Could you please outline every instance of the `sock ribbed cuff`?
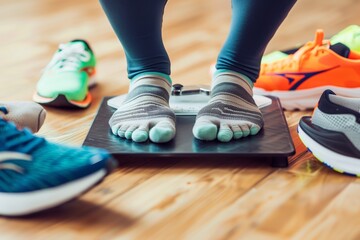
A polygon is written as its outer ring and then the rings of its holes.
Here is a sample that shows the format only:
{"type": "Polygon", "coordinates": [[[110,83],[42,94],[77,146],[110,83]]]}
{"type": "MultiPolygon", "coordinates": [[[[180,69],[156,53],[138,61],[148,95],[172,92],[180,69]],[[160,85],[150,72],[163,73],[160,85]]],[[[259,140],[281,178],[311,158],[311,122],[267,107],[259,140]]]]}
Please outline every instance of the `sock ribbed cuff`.
{"type": "Polygon", "coordinates": [[[236,75],[240,77],[242,79],[252,88],[253,88],[254,84],[246,75],[233,71],[224,69],[219,69],[218,71],[217,69],[213,75],[213,78],[214,80],[217,76],[228,73],[231,74],[236,75]]]}
{"type": "Polygon", "coordinates": [[[171,84],[172,84],[172,81],[170,76],[166,74],[158,72],[143,72],[145,73],[141,73],[137,75],[131,79],[130,78],[130,82],[136,81],[137,79],[142,78],[148,76],[158,76],[165,79],[171,84]]]}

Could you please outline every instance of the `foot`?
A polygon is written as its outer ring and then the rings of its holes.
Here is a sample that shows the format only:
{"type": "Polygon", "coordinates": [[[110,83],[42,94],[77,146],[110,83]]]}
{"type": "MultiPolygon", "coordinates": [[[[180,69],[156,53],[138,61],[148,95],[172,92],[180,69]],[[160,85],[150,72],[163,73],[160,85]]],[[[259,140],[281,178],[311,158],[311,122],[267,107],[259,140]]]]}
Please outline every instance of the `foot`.
{"type": "Polygon", "coordinates": [[[215,74],[213,82],[212,93],[211,99],[207,105],[199,111],[195,124],[193,128],[193,133],[196,138],[202,140],[211,141],[217,139],[222,142],[228,142],[233,139],[238,139],[252,135],[256,135],[260,130],[264,124],[262,115],[258,107],[253,100],[252,85],[243,75],[233,72],[227,71],[229,72],[219,72],[215,74]]]}
{"type": "Polygon", "coordinates": [[[119,109],[114,113],[109,122],[113,134],[123,138],[129,139],[135,142],[146,142],[149,138],[152,142],[159,143],[167,142],[174,138],[176,130],[175,127],[175,115],[169,106],[169,99],[171,88],[171,81],[169,77],[158,73],[142,74],[131,81],[129,93],[125,101],[119,109]]]}

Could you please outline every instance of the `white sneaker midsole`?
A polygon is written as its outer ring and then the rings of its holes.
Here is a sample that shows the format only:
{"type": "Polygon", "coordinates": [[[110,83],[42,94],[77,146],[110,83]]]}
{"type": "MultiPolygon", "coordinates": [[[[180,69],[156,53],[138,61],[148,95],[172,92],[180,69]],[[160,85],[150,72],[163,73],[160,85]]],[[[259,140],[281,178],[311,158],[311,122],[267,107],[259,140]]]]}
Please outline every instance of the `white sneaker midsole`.
{"type": "Polygon", "coordinates": [[[76,197],[83,192],[87,190],[94,185],[99,181],[106,175],[106,169],[101,169],[93,174],[57,187],[30,192],[22,193],[0,193],[0,215],[13,216],[19,216],[29,214],[50,208],[59,205],[68,201],[76,197]]]}
{"type": "Polygon", "coordinates": [[[254,94],[263,95],[267,95],[274,96],[279,98],[283,107],[288,110],[298,109],[303,110],[313,108],[315,107],[321,95],[325,90],[330,89],[339,95],[346,97],[360,97],[360,88],[345,88],[333,86],[323,86],[321,87],[291,91],[267,91],[263,89],[254,87],[254,94]]]}
{"type": "Polygon", "coordinates": [[[342,155],[336,152],[330,150],[318,143],[305,133],[299,125],[298,130],[299,136],[302,141],[306,147],[308,147],[315,157],[320,161],[325,163],[335,170],[340,172],[344,172],[354,174],[360,176],[360,159],[342,155]]]}

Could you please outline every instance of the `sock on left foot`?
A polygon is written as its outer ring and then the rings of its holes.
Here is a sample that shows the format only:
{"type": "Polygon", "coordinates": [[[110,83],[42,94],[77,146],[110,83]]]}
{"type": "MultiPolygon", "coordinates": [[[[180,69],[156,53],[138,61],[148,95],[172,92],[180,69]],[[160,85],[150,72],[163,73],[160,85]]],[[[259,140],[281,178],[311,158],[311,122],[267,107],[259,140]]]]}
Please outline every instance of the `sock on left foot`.
{"type": "Polygon", "coordinates": [[[260,131],[264,124],[262,115],[253,98],[252,87],[248,80],[243,75],[230,71],[225,72],[217,72],[214,77],[212,90],[211,99],[207,105],[199,111],[195,124],[193,128],[193,133],[196,138],[202,140],[211,141],[217,139],[222,142],[228,142],[233,139],[239,139],[251,135],[255,135],[260,131]]]}
{"type": "Polygon", "coordinates": [[[168,76],[158,73],[145,73],[140,75],[131,81],[130,89],[126,99],[113,115],[109,121],[109,124],[114,135],[131,140],[135,142],[146,142],[149,138],[152,142],[159,143],[167,142],[174,138],[176,130],[175,125],[176,120],[174,112],[169,108],[169,99],[171,88],[171,83],[168,76]]]}

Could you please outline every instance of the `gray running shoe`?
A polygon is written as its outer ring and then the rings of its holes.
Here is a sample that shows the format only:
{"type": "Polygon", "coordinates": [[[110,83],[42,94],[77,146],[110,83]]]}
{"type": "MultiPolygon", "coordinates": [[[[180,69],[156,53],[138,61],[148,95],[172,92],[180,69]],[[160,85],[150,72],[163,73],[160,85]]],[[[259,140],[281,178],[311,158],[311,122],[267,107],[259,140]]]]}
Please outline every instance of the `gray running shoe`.
{"type": "Polygon", "coordinates": [[[317,159],[336,171],[347,174],[360,177],[360,98],[351,98],[338,96],[330,90],[326,90],[322,95],[312,117],[303,117],[300,121],[298,128],[298,132],[301,140],[313,154],[317,159]]]}
{"type": "Polygon", "coordinates": [[[21,127],[26,127],[30,129],[34,133],[38,131],[43,124],[46,116],[46,110],[37,103],[26,101],[8,102],[0,102],[0,118],[3,118],[4,120],[13,122],[21,127]]]}

